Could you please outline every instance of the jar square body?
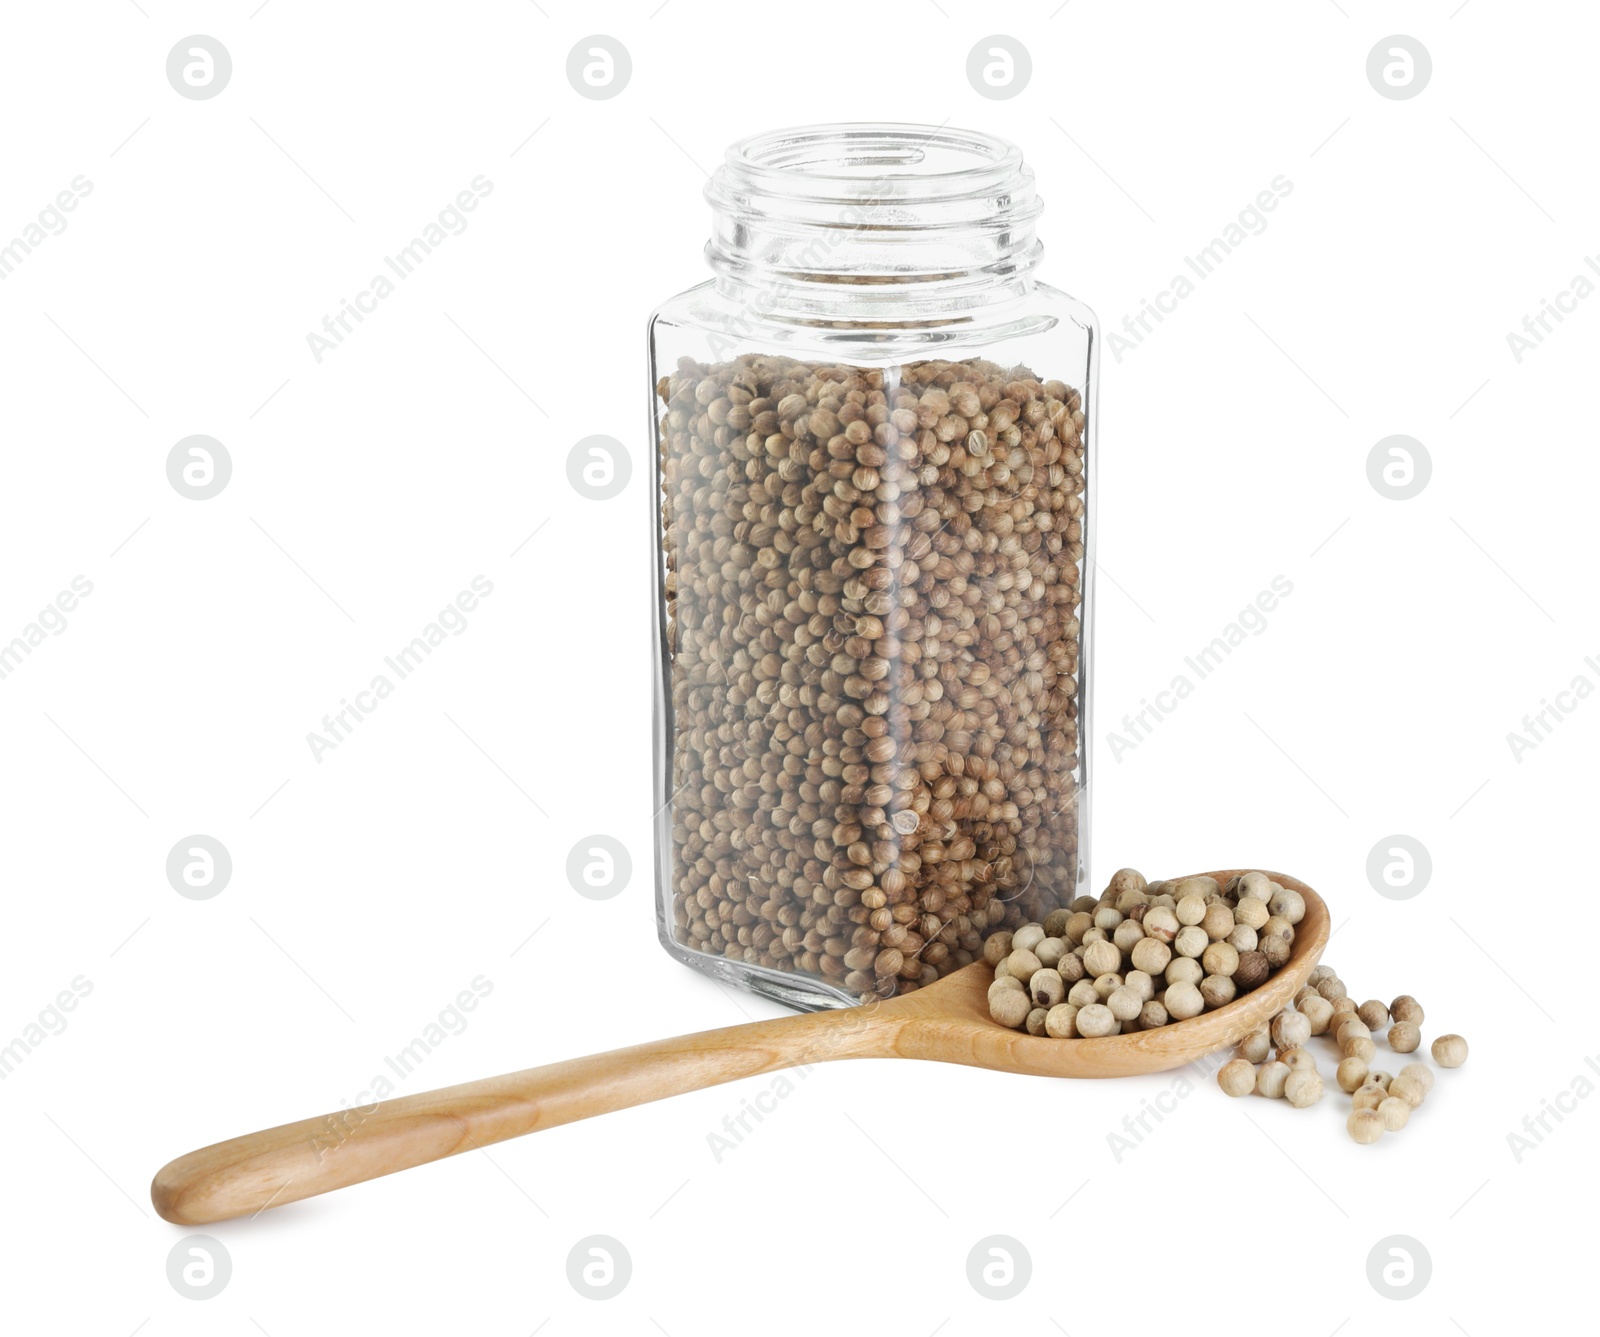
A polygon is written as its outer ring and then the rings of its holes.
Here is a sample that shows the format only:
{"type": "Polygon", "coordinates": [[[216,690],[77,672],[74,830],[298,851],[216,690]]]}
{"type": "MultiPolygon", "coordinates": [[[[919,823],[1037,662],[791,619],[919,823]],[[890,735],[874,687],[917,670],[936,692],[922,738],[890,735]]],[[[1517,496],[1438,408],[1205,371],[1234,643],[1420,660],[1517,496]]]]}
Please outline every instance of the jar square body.
{"type": "Polygon", "coordinates": [[[1039,918],[1085,894],[1088,877],[1088,774],[1097,321],[1082,303],[1037,281],[1039,196],[1017,148],[987,135],[936,127],[869,124],[809,127],[736,143],[705,191],[714,211],[707,257],[715,278],[662,304],[649,323],[652,401],[660,490],[655,496],[655,853],[659,934],[671,955],[716,977],[803,1008],[843,1006],[916,988],[978,958],[987,934],[1039,918]]]}

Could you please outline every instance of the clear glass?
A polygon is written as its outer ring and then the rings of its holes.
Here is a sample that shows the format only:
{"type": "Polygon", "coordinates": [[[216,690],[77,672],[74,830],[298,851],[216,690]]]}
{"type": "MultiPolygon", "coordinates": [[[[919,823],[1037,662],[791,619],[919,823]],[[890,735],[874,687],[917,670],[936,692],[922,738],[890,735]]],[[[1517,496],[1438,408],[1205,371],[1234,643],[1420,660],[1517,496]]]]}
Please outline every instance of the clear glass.
{"type": "Polygon", "coordinates": [[[1095,401],[1099,327],[1084,304],[1037,281],[1039,196],[1017,148],[990,136],[946,128],[880,124],[808,127],[735,143],[705,191],[713,209],[709,281],[665,302],[650,319],[652,414],[661,490],[654,500],[656,865],[658,933],[671,955],[715,977],[802,1008],[834,1007],[917,988],[978,957],[984,936],[1068,905],[1087,889],[1095,401]]]}

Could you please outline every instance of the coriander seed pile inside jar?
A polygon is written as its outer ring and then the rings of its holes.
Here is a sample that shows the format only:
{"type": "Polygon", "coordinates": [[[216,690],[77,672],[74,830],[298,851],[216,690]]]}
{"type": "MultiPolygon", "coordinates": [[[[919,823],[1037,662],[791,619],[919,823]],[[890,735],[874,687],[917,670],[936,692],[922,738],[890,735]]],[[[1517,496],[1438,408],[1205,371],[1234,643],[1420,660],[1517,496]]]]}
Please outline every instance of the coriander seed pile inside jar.
{"type": "Polygon", "coordinates": [[[650,320],[650,358],[660,489],[656,502],[656,870],[659,934],[669,953],[711,975],[802,1008],[836,1007],[913,990],[982,957],[984,938],[1066,908],[1087,889],[1089,684],[1097,323],[1085,305],[1037,281],[1039,196],[1018,148],[986,134],[929,126],[857,123],[767,133],[736,143],[705,190],[714,219],[706,254],[714,278],[664,303],[650,320]]]}

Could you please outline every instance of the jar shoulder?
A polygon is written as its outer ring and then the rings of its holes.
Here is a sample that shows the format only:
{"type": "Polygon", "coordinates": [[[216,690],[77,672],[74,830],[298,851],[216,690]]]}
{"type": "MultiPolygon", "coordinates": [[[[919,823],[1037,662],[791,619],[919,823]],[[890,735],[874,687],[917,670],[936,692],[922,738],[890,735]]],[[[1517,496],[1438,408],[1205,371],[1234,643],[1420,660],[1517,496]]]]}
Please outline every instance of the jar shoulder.
{"type": "Polygon", "coordinates": [[[779,349],[797,356],[850,357],[878,364],[976,349],[1016,338],[1090,337],[1098,344],[1099,322],[1092,308],[1071,294],[1047,284],[1034,282],[1007,304],[970,311],[955,310],[943,319],[902,326],[887,326],[880,318],[826,323],[792,320],[762,309],[759,294],[736,295],[712,279],[678,293],[657,306],[648,319],[648,333],[653,345],[676,330],[704,337],[723,356],[737,348],[779,349]]]}

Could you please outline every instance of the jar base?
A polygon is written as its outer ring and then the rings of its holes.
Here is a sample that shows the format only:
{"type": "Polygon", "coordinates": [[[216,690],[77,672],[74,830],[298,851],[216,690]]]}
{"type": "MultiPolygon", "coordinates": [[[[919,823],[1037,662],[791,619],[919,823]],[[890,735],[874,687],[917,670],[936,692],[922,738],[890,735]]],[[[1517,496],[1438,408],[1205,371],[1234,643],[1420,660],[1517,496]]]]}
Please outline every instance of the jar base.
{"type": "Polygon", "coordinates": [[[809,1012],[858,1006],[860,999],[842,989],[830,986],[826,982],[700,952],[673,939],[667,926],[658,922],[658,938],[664,950],[677,961],[718,981],[767,998],[799,1011],[809,1012]]]}

